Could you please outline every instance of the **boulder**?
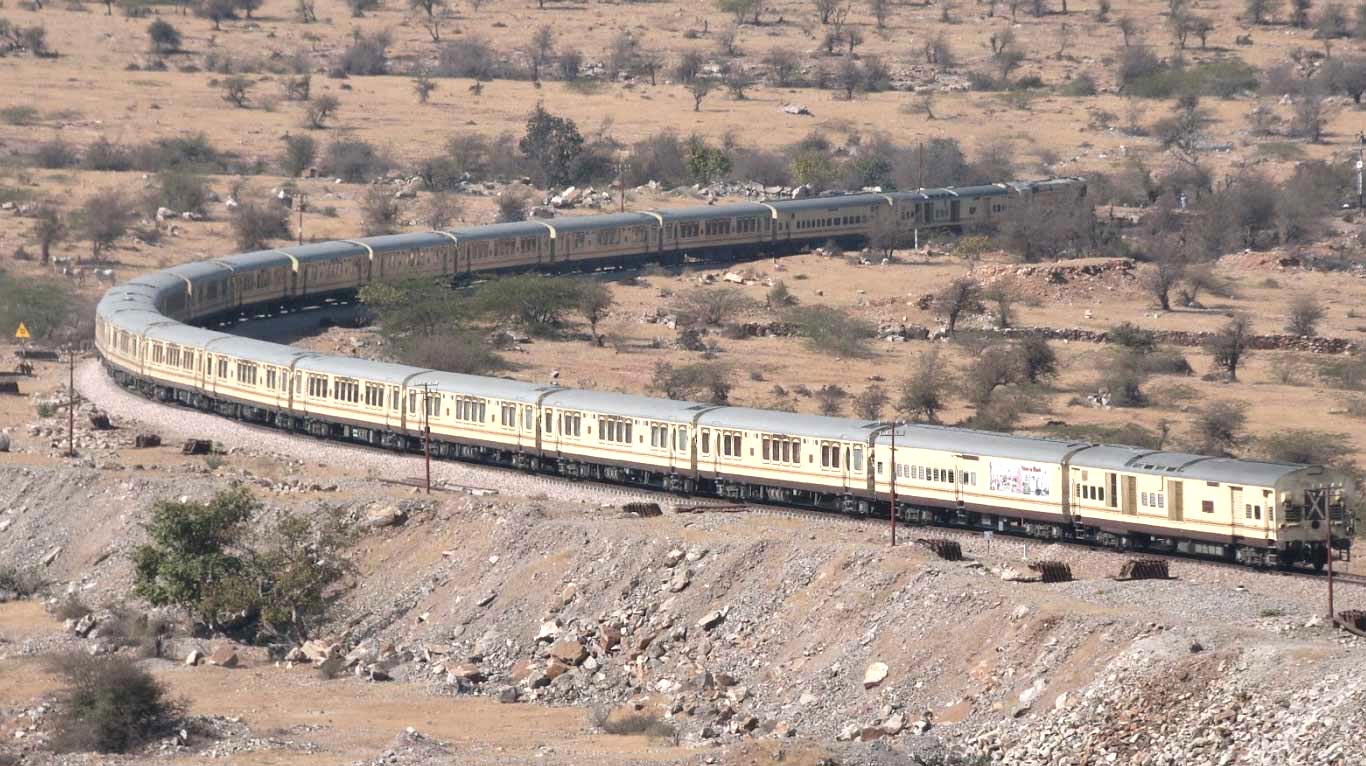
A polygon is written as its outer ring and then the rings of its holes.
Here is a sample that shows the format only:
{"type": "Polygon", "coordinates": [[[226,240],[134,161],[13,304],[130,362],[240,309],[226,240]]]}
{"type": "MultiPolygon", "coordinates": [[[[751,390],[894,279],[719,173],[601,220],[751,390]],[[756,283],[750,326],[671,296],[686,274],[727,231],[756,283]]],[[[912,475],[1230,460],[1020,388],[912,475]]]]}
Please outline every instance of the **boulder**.
{"type": "Polygon", "coordinates": [[[199,665],[203,659],[203,653],[197,649],[189,651],[185,659],[184,664],[191,667],[199,665]]]}
{"type": "Polygon", "coordinates": [[[604,652],[609,652],[620,644],[622,636],[621,630],[615,626],[605,625],[600,628],[599,633],[602,647],[604,652]]]}
{"type": "Polygon", "coordinates": [[[877,726],[866,726],[861,728],[859,735],[859,740],[865,742],[876,740],[883,736],[883,732],[881,728],[877,726]]]}
{"type": "Polygon", "coordinates": [[[720,624],[725,618],[724,610],[717,610],[708,613],[698,620],[696,625],[704,630],[708,630],[720,624]]]}
{"type": "Polygon", "coordinates": [[[208,658],[209,664],[226,668],[233,668],[237,667],[239,659],[235,650],[230,646],[225,645],[219,647],[212,652],[208,658]]]}
{"type": "Polygon", "coordinates": [[[309,662],[321,662],[335,655],[340,654],[341,644],[327,642],[319,640],[310,640],[305,642],[299,648],[300,651],[309,662]]]}
{"type": "Polygon", "coordinates": [[[371,528],[382,528],[402,524],[406,519],[406,513],[397,507],[390,505],[383,505],[368,511],[364,522],[365,526],[371,528]]]}
{"type": "Polygon", "coordinates": [[[687,567],[676,567],[669,583],[668,588],[670,592],[677,593],[684,590],[689,586],[691,573],[687,567]]]}
{"type": "Polygon", "coordinates": [[[685,558],[685,552],[679,549],[674,549],[667,552],[664,562],[664,566],[671,568],[675,566],[685,558]]]}
{"type": "Polygon", "coordinates": [[[481,669],[476,665],[472,663],[458,663],[447,667],[447,671],[448,683],[453,679],[468,683],[480,683],[487,679],[481,669]]]}
{"type": "Polygon", "coordinates": [[[550,647],[549,652],[550,656],[570,666],[576,666],[583,662],[588,656],[588,652],[582,644],[576,640],[566,639],[557,642],[550,647]]]}
{"type": "Polygon", "coordinates": [[[508,672],[508,680],[514,684],[519,684],[529,679],[533,674],[535,670],[535,664],[532,660],[526,659],[522,659],[514,662],[508,672]]]}
{"type": "Polygon", "coordinates": [[[518,702],[518,690],[514,687],[509,686],[503,688],[498,692],[497,699],[500,704],[512,704],[518,702]]]}
{"type": "Polygon", "coordinates": [[[552,681],[568,672],[572,669],[570,665],[559,660],[552,658],[547,664],[545,669],[543,675],[547,682],[552,681]]]}
{"type": "Polygon", "coordinates": [[[880,727],[884,734],[890,736],[894,736],[900,733],[905,727],[905,718],[903,714],[899,713],[895,713],[884,720],[880,727]]]}
{"type": "Polygon", "coordinates": [[[346,666],[346,662],[344,658],[338,654],[334,654],[321,661],[317,666],[320,677],[326,680],[334,679],[346,666]]]}
{"type": "Polygon", "coordinates": [[[870,689],[878,686],[884,681],[888,674],[888,667],[885,663],[879,662],[875,662],[868,666],[864,676],[863,683],[865,689],[870,689]]]}
{"type": "Polygon", "coordinates": [[[561,625],[559,621],[553,619],[542,623],[535,638],[536,642],[553,642],[558,636],[561,629],[561,625]]]}
{"type": "Polygon", "coordinates": [[[856,723],[850,723],[842,728],[836,737],[837,741],[851,741],[860,734],[862,727],[856,723]]]}
{"type": "Polygon", "coordinates": [[[84,638],[90,635],[100,623],[94,614],[86,614],[77,620],[72,624],[70,629],[73,634],[80,638],[84,638]]]}
{"type": "Polygon", "coordinates": [[[795,735],[795,727],[785,721],[779,721],[774,725],[773,732],[774,736],[782,738],[791,737],[795,735]]]}

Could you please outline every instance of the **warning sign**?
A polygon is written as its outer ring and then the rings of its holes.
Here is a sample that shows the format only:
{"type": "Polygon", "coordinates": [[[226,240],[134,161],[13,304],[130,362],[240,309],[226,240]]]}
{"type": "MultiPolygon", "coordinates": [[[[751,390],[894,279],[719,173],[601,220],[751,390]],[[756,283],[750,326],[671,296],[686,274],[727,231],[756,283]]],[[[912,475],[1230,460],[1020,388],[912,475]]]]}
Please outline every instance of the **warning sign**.
{"type": "Polygon", "coordinates": [[[21,322],[18,327],[15,333],[15,339],[27,340],[31,338],[30,333],[25,324],[21,322]]]}

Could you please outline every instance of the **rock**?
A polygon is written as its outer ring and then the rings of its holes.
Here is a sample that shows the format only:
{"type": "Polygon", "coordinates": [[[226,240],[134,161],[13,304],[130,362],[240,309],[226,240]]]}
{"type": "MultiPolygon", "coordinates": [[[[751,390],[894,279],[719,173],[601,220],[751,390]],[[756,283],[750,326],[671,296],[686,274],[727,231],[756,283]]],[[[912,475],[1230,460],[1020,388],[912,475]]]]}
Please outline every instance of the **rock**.
{"type": "Polygon", "coordinates": [[[547,683],[567,673],[571,670],[571,666],[557,659],[552,658],[547,664],[543,672],[543,676],[547,683]]]}
{"type": "Polygon", "coordinates": [[[341,645],[336,643],[329,643],[319,640],[309,640],[299,647],[300,651],[308,661],[317,663],[324,661],[332,656],[340,654],[341,645]]]}
{"type": "Polygon", "coordinates": [[[1323,626],[1323,620],[1321,616],[1317,614],[1315,614],[1308,619],[1304,625],[1305,628],[1315,628],[1323,626]]]}
{"type": "Polygon", "coordinates": [[[389,504],[372,509],[367,512],[364,525],[369,528],[382,528],[402,524],[406,519],[406,513],[397,507],[389,504]]]}
{"type": "Polygon", "coordinates": [[[514,687],[511,686],[502,688],[498,693],[497,699],[500,704],[512,704],[518,702],[519,695],[518,690],[514,687]]]}
{"type": "Polygon", "coordinates": [[[782,738],[793,737],[797,730],[789,723],[785,721],[779,721],[774,725],[773,732],[774,736],[782,738]]]}
{"type": "Polygon", "coordinates": [[[679,549],[672,549],[665,555],[664,566],[670,568],[674,567],[685,558],[685,552],[679,549]]]}
{"type": "Polygon", "coordinates": [[[786,103],[781,108],[783,113],[796,116],[812,116],[812,112],[805,105],[797,103],[786,103]]]}
{"type": "Polygon", "coordinates": [[[669,583],[668,588],[670,592],[677,593],[684,590],[689,586],[691,573],[687,567],[678,567],[674,571],[669,583]]]}
{"type": "Polygon", "coordinates": [[[42,566],[50,566],[55,560],[61,552],[62,548],[58,545],[50,550],[41,557],[40,562],[42,566]]]}
{"type": "Polygon", "coordinates": [[[863,683],[865,689],[871,689],[881,684],[887,676],[889,670],[887,664],[880,662],[875,662],[868,666],[864,676],[863,683]]]}
{"type": "Polygon", "coordinates": [[[911,728],[912,732],[916,735],[922,735],[932,727],[928,720],[920,719],[912,723],[911,728]]]}
{"type": "Polygon", "coordinates": [[[489,592],[477,601],[476,602],[476,606],[481,607],[487,607],[496,599],[496,593],[492,592],[489,592]]]}
{"type": "Polygon", "coordinates": [[[333,654],[317,665],[319,676],[325,680],[329,680],[336,677],[345,668],[346,664],[345,658],[338,654],[333,654]]]}
{"type": "Polygon", "coordinates": [[[10,451],[11,445],[11,440],[8,434],[0,432],[0,453],[6,453],[10,451]]]}
{"type": "Polygon", "coordinates": [[[699,561],[709,553],[709,549],[705,548],[692,548],[687,553],[685,558],[688,562],[693,563],[699,561]]]}
{"type": "Polygon", "coordinates": [[[554,641],[559,635],[561,628],[560,622],[556,618],[542,623],[535,638],[538,643],[554,641]]]}
{"type": "Polygon", "coordinates": [[[586,649],[578,640],[566,639],[557,642],[549,648],[550,656],[571,666],[576,666],[589,656],[586,649]]]}
{"type": "Polygon", "coordinates": [[[884,734],[890,736],[894,736],[900,733],[905,727],[905,718],[903,714],[899,713],[895,713],[888,717],[884,720],[880,727],[884,734]]]}
{"type": "Polygon", "coordinates": [[[998,570],[998,576],[1004,581],[1016,582],[1027,581],[1029,577],[1022,572],[1010,566],[1006,566],[998,570]]]}
{"type": "Polygon", "coordinates": [[[701,618],[696,623],[697,627],[708,630],[720,624],[725,618],[725,614],[723,610],[717,610],[708,613],[701,618]]]}
{"type": "Polygon", "coordinates": [[[158,222],[163,222],[168,219],[176,217],[176,212],[164,207],[159,207],[156,212],[155,217],[158,222]]]}
{"type": "Polygon", "coordinates": [[[621,630],[615,626],[605,625],[599,629],[599,635],[604,653],[609,652],[620,644],[622,636],[621,630]]]}
{"type": "Polygon", "coordinates": [[[851,741],[860,734],[862,727],[856,723],[850,723],[843,727],[837,735],[836,738],[837,741],[851,741]]]}
{"type": "Polygon", "coordinates": [[[472,663],[459,663],[447,667],[447,672],[448,684],[454,679],[468,683],[481,683],[487,679],[481,669],[476,665],[472,663]]]}
{"type": "Polygon", "coordinates": [[[193,667],[199,665],[203,659],[203,654],[197,649],[189,651],[184,661],[184,665],[193,667]]]}
{"type": "Polygon", "coordinates": [[[226,668],[233,668],[237,667],[239,659],[237,654],[233,648],[225,645],[214,650],[208,657],[208,664],[226,668]]]}
{"type": "Polygon", "coordinates": [[[521,659],[514,662],[508,672],[508,680],[514,684],[520,684],[531,678],[535,671],[535,664],[532,660],[526,659],[521,659]]]}
{"type": "Polygon", "coordinates": [[[813,704],[817,701],[817,697],[809,692],[803,692],[799,699],[799,704],[803,706],[808,706],[813,704]]]}
{"type": "Polygon", "coordinates": [[[1029,607],[1024,605],[1020,605],[1013,610],[1010,617],[1010,621],[1018,621],[1029,615],[1030,611],[1029,607]]]}
{"type": "Polygon", "coordinates": [[[865,742],[876,740],[883,736],[883,732],[880,727],[874,726],[866,726],[861,728],[859,735],[859,740],[865,742]]]}
{"type": "Polygon", "coordinates": [[[84,638],[90,635],[100,623],[94,614],[87,614],[76,620],[71,626],[70,631],[78,637],[84,638]]]}

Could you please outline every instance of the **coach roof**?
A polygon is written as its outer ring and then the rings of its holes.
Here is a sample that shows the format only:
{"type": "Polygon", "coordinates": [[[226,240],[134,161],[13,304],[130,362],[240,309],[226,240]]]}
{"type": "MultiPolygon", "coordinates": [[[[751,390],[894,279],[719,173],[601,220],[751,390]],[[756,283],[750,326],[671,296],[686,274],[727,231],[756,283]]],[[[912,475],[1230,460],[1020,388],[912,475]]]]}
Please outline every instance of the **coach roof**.
{"type": "Polygon", "coordinates": [[[704,413],[700,418],[699,425],[712,428],[746,430],[792,436],[866,442],[871,434],[880,427],[881,423],[844,418],[799,414],[744,407],[723,407],[704,413]]]}
{"type": "Polygon", "coordinates": [[[547,396],[542,405],[548,407],[595,412],[624,417],[684,423],[690,423],[697,414],[714,406],[692,402],[663,399],[601,391],[569,389],[561,389],[547,396]]]}

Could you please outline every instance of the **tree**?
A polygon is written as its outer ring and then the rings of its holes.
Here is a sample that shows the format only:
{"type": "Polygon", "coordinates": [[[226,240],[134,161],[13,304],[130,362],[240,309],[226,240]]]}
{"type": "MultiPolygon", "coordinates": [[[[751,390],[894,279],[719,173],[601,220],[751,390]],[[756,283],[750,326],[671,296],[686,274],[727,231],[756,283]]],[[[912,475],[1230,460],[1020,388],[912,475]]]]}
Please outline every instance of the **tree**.
{"type": "Polygon", "coordinates": [[[1292,16],[1292,23],[1296,26],[1302,28],[1308,28],[1310,25],[1310,9],[1312,4],[1312,0],[1291,0],[1292,16]]]}
{"type": "Polygon", "coordinates": [[[308,135],[291,135],[287,134],[283,139],[285,145],[279,162],[286,175],[293,177],[301,176],[308,168],[313,166],[317,156],[316,142],[308,135]]]}
{"type": "Polygon", "coordinates": [[[1318,87],[1309,87],[1295,100],[1290,132],[1295,136],[1307,139],[1313,143],[1322,143],[1332,110],[1326,101],[1324,95],[1318,87]]]}
{"type": "Polygon", "coordinates": [[[172,24],[158,18],[150,24],[147,30],[152,49],[155,53],[160,54],[172,53],[180,49],[182,40],[179,32],[172,24]]]}
{"type": "Polygon", "coordinates": [[[599,335],[597,330],[599,322],[610,310],[614,302],[611,292],[604,284],[594,281],[583,281],[578,286],[578,290],[575,299],[575,308],[589,323],[593,343],[598,346],[603,346],[603,338],[599,335]]]}
{"type": "Polygon", "coordinates": [[[237,8],[235,0],[201,0],[196,10],[197,14],[212,21],[214,30],[221,30],[221,21],[236,18],[236,12],[237,8]]]}
{"type": "Polygon", "coordinates": [[[1014,320],[1013,308],[1018,296],[1019,291],[1017,285],[1009,279],[999,279],[984,288],[982,297],[990,306],[994,324],[999,329],[1004,329],[1010,327],[1014,320]]]}
{"type": "Polygon", "coordinates": [[[1215,24],[1210,18],[1192,15],[1185,18],[1185,26],[1190,33],[1194,34],[1200,39],[1201,49],[1207,48],[1207,36],[1215,30],[1215,24]]]}
{"type": "Polygon", "coordinates": [[[242,200],[233,213],[231,222],[237,247],[244,251],[266,249],[271,241],[290,237],[289,220],[289,209],[273,200],[268,200],[259,202],[242,200]]]}
{"type": "Polygon", "coordinates": [[[822,25],[829,24],[833,16],[840,6],[840,0],[814,0],[814,2],[819,20],[822,25]]]}
{"type": "Polygon", "coordinates": [[[1055,351],[1045,338],[1031,335],[1025,338],[1019,345],[1017,349],[1026,381],[1032,384],[1037,384],[1046,379],[1057,377],[1058,371],[1058,361],[1055,351]]]}
{"type": "Polygon", "coordinates": [[[397,227],[400,210],[398,202],[393,195],[384,186],[371,186],[367,192],[362,204],[362,220],[365,233],[371,236],[393,233],[397,227]]]}
{"type": "Polygon", "coordinates": [[[445,192],[437,191],[428,195],[420,213],[420,219],[424,225],[433,230],[443,230],[462,215],[463,208],[458,198],[445,192]]]}
{"type": "Polygon", "coordinates": [[[980,305],[981,286],[972,276],[963,276],[954,280],[934,297],[933,308],[944,320],[947,334],[951,336],[955,332],[958,321],[963,313],[974,310],[980,305]]]}
{"type": "Polygon", "coordinates": [[[144,525],[148,541],[133,550],[134,594],[155,606],[172,606],[184,609],[197,621],[214,630],[220,629],[242,606],[242,594],[235,586],[246,574],[249,567],[243,544],[248,530],[248,523],[261,506],[247,489],[239,485],[219,493],[209,502],[161,500],[153,506],[151,519],[144,525]]]}
{"type": "Polygon", "coordinates": [[[531,199],[531,192],[526,188],[518,186],[505,189],[495,200],[497,211],[495,222],[500,223],[518,222],[526,220],[531,199]]]}
{"type": "Polygon", "coordinates": [[[781,87],[787,87],[793,84],[801,69],[800,61],[795,52],[787,48],[773,48],[764,58],[764,63],[769,67],[771,75],[775,84],[781,87]]]}
{"type": "Polygon", "coordinates": [[[836,76],[836,81],[843,93],[846,100],[852,100],[855,92],[863,86],[864,80],[864,74],[862,68],[851,58],[847,58],[840,63],[836,76]]]}
{"type": "Polygon", "coordinates": [[[1246,405],[1242,402],[1221,400],[1209,403],[1196,417],[1193,426],[1198,453],[1215,456],[1231,456],[1242,439],[1242,432],[1246,424],[1246,405]]]}
{"type": "Polygon", "coordinates": [[[716,0],[716,5],[720,11],[735,14],[737,24],[745,24],[748,18],[756,26],[759,22],[759,17],[764,8],[764,0],[716,0]]]}
{"type": "Polygon", "coordinates": [[[448,0],[409,0],[409,7],[420,16],[419,21],[431,37],[434,42],[440,42],[440,24],[448,8],[448,0]]]}
{"type": "Polygon", "coordinates": [[[1147,244],[1148,254],[1152,262],[1152,268],[1145,271],[1140,278],[1142,286],[1156,301],[1163,311],[1171,311],[1170,292],[1183,277],[1186,261],[1176,235],[1166,234],[1159,234],[1151,237],[1147,244]]]}
{"type": "Polygon", "coordinates": [[[871,421],[880,420],[883,410],[889,401],[889,396],[884,388],[879,383],[873,383],[866,388],[855,398],[853,403],[855,412],[858,417],[871,421]]]}
{"type": "Polygon", "coordinates": [[[519,149],[540,171],[546,187],[558,187],[572,182],[574,164],[583,151],[584,140],[575,123],[570,119],[556,116],[546,111],[542,103],[538,103],[528,118],[526,132],[518,144],[519,149]]]}
{"type": "Polygon", "coordinates": [[[824,305],[812,305],[791,309],[786,316],[787,321],[793,324],[813,349],[842,358],[862,357],[870,354],[865,342],[876,335],[876,328],[864,320],[854,317],[843,309],[824,305]]]}
{"type": "Polygon", "coordinates": [[[707,185],[726,176],[732,170],[732,161],[723,148],[709,146],[701,136],[693,135],[688,139],[685,149],[685,157],[689,174],[696,182],[707,185]]]}
{"type": "Polygon", "coordinates": [[[1158,121],[1154,126],[1153,131],[1165,147],[1178,149],[1190,155],[1197,153],[1205,137],[1205,131],[1214,121],[1213,115],[1206,109],[1201,108],[1198,97],[1193,95],[1180,98],[1170,116],[1158,121]]]}
{"type": "Polygon", "coordinates": [[[699,399],[708,403],[719,405],[728,404],[731,387],[732,370],[729,365],[717,362],[699,362],[676,367],[666,362],[660,362],[655,365],[650,388],[669,399],[686,400],[699,399]]]}
{"type": "Polygon", "coordinates": [[[78,229],[84,238],[90,241],[93,260],[99,261],[103,253],[125,234],[135,217],[134,211],[122,194],[114,190],[107,190],[96,193],[86,200],[77,213],[78,229]]]}
{"type": "Polygon", "coordinates": [[[427,104],[431,93],[437,90],[438,86],[437,82],[431,78],[427,71],[424,69],[419,71],[413,81],[414,90],[421,104],[427,104]]]}
{"type": "Polygon", "coordinates": [[[238,9],[243,11],[247,19],[251,19],[253,12],[263,4],[263,0],[234,0],[234,3],[238,9]]]}
{"type": "Polygon", "coordinates": [[[1268,19],[1273,17],[1282,4],[1284,0],[1245,0],[1245,17],[1250,23],[1257,24],[1267,23],[1268,19]]]}
{"type": "Polygon", "coordinates": [[[33,237],[39,244],[41,256],[41,263],[45,265],[50,262],[50,252],[52,247],[65,238],[67,233],[66,224],[58,210],[50,205],[43,205],[34,212],[34,220],[33,237]]]}
{"type": "Polygon", "coordinates": [[[886,28],[886,23],[891,11],[891,4],[890,0],[869,0],[870,10],[875,19],[877,28],[880,30],[886,28]]]}
{"type": "Polygon", "coordinates": [[[935,347],[920,356],[915,371],[901,386],[897,409],[918,422],[937,423],[939,415],[947,405],[947,394],[951,381],[950,376],[943,363],[939,348],[935,347]]]}
{"type": "Polygon", "coordinates": [[[1316,336],[1317,326],[1324,316],[1325,312],[1319,300],[1314,295],[1303,293],[1296,296],[1292,301],[1290,305],[1285,327],[1286,331],[1297,336],[1316,336]]]}
{"type": "Polygon", "coordinates": [[[1235,315],[1221,330],[1213,335],[1206,343],[1206,350],[1212,355],[1215,366],[1227,373],[1230,381],[1237,382],[1237,369],[1250,350],[1252,338],[1250,320],[1244,315],[1235,315]]]}
{"type": "Polygon", "coordinates": [[[301,23],[307,24],[316,22],[318,19],[316,11],[316,0],[296,0],[295,11],[301,23]]]}
{"type": "Polygon", "coordinates": [[[540,81],[542,69],[547,66],[554,56],[554,30],[548,25],[542,25],[534,33],[530,43],[527,47],[527,53],[531,66],[533,81],[540,81]]]}
{"type": "Polygon", "coordinates": [[[713,88],[713,84],[711,80],[694,79],[689,86],[689,91],[694,101],[694,111],[699,113],[702,102],[713,88]]]}
{"type": "Polygon", "coordinates": [[[1130,47],[1133,38],[1137,31],[1137,23],[1131,16],[1120,16],[1116,21],[1116,26],[1120,30],[1123,37],[1123,44],[1125,48],[1130,47]]]}
{"type": "Polygon", "coordinates": [[[718,326],[732,319],[737,315],[752,308],[754,304],[740,289],[729,286],[698,286],[676,295],[670,305],[670,309],[677,317],[677,322],[680,327],[718,326]]]}
{"type": "Polygon", "coordinates": [[[323,129],[327,120],[335,116],[341,106],[340,101],[334,96],[327,93],[309,101],[306,113],[308,125],[314,129],[323,129]]]}
{"type": "Polygon", "coordinates": [[[245,108],[249,97],[249,91],[252,86],[251,81],[246,77],[239,74],[225,78],[222,83],[223,93],[223,99],[233,104],[239,108],[245,108]]]}

